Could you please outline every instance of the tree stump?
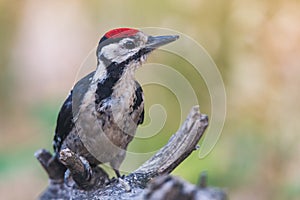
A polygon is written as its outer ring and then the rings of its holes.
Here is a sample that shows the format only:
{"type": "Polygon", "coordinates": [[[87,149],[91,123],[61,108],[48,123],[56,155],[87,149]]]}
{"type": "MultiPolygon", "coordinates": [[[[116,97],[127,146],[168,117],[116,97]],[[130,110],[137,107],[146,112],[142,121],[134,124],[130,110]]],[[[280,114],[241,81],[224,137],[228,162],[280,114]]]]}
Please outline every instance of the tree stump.
{"type": "Polygon", "coordinates": [[[226,199],[225,193],[221,189],[206,187],[206,180],[203,179],[198,187],[178,178],[168,175],[172,171],[197,148],[197,145],[208,125],[208,116],[201,114],[198,106],[194,106],[182,126],[169,140],[167,144],[141,166],[133,172],[121,179],[109,180],[108,176],[99,166],[92,169],[84,158],[78,156],[68,149],[60,151],[60,160],[68,169],[66,172],[64,180],[59,179],[60,173],[65,172],[61,163],[53,161],[52,155],[46,150],[38,150],[35,155],[49,176],[49,184],[45,191],[40,195],[40,199],[93,199],[97,200],[112,199],[142,199],[146,200],[179,199],[194,199],[221,200],[226,199]]]}

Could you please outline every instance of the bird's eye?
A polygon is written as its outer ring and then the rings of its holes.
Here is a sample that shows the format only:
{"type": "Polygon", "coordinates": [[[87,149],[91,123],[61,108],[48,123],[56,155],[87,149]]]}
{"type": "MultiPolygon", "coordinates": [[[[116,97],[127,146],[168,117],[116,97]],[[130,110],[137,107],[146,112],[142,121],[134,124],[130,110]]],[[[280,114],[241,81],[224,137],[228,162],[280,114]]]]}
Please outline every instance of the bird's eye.
{"type": "Polygon", "coordinates": [[[132,49],[135,48],[135,43],[132,41],[127,41],[124,43],[124,47],[128,49],[132,49]]]}

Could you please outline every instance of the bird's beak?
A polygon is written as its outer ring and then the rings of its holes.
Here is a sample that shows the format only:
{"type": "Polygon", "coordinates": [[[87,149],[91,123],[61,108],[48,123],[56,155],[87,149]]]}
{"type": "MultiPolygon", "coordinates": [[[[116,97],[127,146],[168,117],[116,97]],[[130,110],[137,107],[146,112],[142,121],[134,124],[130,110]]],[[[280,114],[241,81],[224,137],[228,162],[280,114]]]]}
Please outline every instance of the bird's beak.
{"type": "Polygon", "coordinates": [[[149,36],[146,44],[146,48],[152,51],[152,50],[156,50],[155,49],[172,42],[178,39],[180,37],[177,35],[168,35],[164,36],[149,36]]]}

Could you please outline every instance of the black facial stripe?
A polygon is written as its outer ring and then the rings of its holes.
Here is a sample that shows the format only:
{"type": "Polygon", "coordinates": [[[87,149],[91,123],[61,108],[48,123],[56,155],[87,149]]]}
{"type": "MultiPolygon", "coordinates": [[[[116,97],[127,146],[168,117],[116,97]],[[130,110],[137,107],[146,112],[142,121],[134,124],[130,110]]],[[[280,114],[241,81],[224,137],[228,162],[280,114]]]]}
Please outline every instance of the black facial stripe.
{"type": "MultiPolygon", "coordinates": [[[[107,78],[98,83],[96,93],[95,103],[97,105],[103,100],[111,96],[113,89],[114,86],[118,81],[121,77],[123,73],[126,66],[131,62],[135,60],[139,60],[143,55],[148,53],[152,51],[149,49],[143,48],[135,54],[130,57],[126,60],[120,63],[112,62],[106,67],[107,71],[107,78]]],[[[110,62],[109,60],[105,59],[103,62],[106,64],[110,62]]]]}
{"type": "Polygon", "coordinates": [[[125,65],[129,64],[131,61],[136,60],[136,61],[140,59],[144,54],[147,54],[151,52],[152,50],[148,48],[143,48],[141,49],[135,54],[130,57],[125,61],[124,60],[125,65]]]}
{"type": "MultiPolygon", "coordinates": [[[[100,55],[100,59],[103,63],[105,66],[109,66],[112,62],[103,55],[100,55]]],[[[98,61],[98,62],[100,62],[98,61]]],[[[99,64],[99,63],[98,64],[99,64]]]]}
{"type": "Polygon", "coordinates": [[[124,70],[125,66],[126,65],[119,65],[118,63],[114,62],[113,62],[106,68],[107,70],[107,78],[98,83],[96,93],[96,95],[95,102],[97,106],[103,99],[105,99],[112,95],[114,85],[115,85],[120,78],[124,70]]]}

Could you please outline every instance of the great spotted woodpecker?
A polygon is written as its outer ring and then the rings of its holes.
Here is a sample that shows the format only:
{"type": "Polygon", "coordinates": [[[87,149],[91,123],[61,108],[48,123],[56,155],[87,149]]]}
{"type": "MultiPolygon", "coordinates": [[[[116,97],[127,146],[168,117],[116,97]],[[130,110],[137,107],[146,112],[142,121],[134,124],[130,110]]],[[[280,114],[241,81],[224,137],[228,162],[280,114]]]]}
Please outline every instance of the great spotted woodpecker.
{"type": "Polygon", "coordinates": [[[96,52],[97,58],[97,69],[77,82],[66,99],[59,113],[55,133],[53,144],[56,157],[59,158],[59,152],[63,149],[68,148],[78,155],[83,157],[93,166],[103,163],[109,163],[116,173],[117,177],[120,177],[119,168],[125,157],[127,146],[131,142],[136,131],[137,126],[143,122],[144,118],[144,107],[143,92],[141,87],[134,77],[135,72],[145,61],[148,55],[155,49],[178,39],[177,35],[163,36],[150,36],[138,30],[129,28],[119,28],[108,31],[101,39],[96,52]]]}

